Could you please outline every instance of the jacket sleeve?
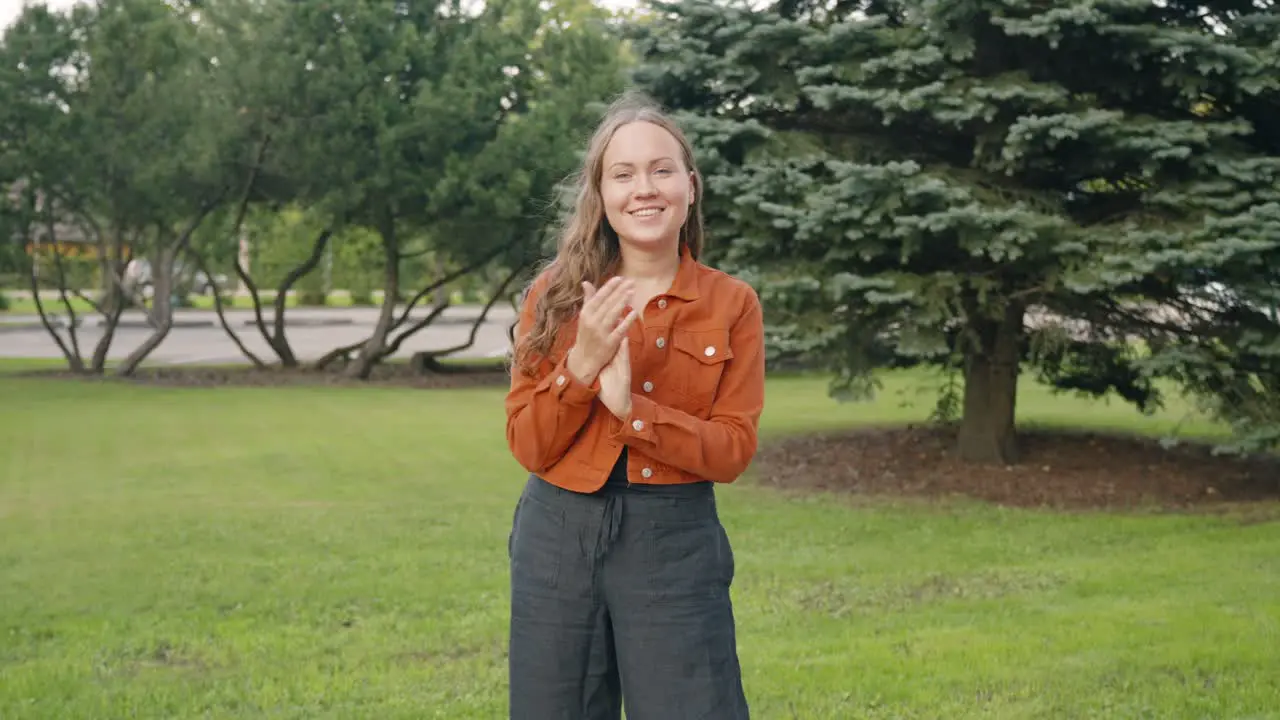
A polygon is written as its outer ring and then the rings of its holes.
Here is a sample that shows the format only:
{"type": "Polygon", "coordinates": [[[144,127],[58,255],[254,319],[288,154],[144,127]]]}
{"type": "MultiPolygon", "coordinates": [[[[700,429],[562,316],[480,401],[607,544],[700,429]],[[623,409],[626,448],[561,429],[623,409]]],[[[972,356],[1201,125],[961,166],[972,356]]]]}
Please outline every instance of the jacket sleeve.
{"type": "Polygon", "coordinates": [[[704,420],[672,407],[660,405],[643,394],[633,393],[631,414],[623,420],[610,416],[612,435],[629,446],[642,450],[658,460],[711,481],[725,483],[733,482],[746,470],[755,455],[758,443],[758,426],[764,403],[765,359],[763,315],[758,295],[752,290],[748,295],[742,312],[731,328],[730,341],[734,356],[726,364],[708,419],[704,420]]]}
{"type": "MultiPolygon", "coordinates": [[[[507,441],[513,456],[523,467],[533,473],[543,472],[562,458],[586,422],[599,391],[598,379],[590,385],[582,383],[567,368],[567,352],[557,358],[540,362],[534,375],[530,375],[521,367],[513,366],[511,370],[511,385],[505,401],[507,441]]],[[[536,282],[523,303],[515,335],[517,342],[528,333],[531,327],[540,284],[536,282]]]]}

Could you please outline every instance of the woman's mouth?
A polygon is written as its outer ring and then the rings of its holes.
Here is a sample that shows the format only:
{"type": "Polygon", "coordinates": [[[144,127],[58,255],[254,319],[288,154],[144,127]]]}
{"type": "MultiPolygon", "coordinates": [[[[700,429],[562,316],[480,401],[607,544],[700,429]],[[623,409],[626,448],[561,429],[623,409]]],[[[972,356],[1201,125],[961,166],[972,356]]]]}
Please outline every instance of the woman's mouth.
{"type": "Polygon", "coordinates": [[[634,217],[642,219],[654,217],[662,213],[664,209],[660,208],[643,208],[629,212],[634,217]]]}

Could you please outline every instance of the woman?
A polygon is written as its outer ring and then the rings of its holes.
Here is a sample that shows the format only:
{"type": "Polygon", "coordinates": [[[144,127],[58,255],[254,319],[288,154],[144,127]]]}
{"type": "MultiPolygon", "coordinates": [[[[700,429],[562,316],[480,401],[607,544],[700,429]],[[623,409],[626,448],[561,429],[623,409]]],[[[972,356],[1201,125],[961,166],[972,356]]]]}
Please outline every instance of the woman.
{"type": "Polygon", "coordinates": [[[531,474],[515,510],[511,536],[510,717],[534,720],[618,719],[624,696],[628,720],[741,719],[749,717],[740,675],[730,588],[734,573],[733,552],[716,510],[714,484],[734,482],[755,454],[764,394],[763,311],[750,285],[698,262],[703,246],[699,178],[688,141],[671,120],[646,102],[625,96],[610,109],[588,145],[573,212],[560,239],[558,255],[530,286],[518,323],[511,389],[506,401],[508,442],[513,455],[531,474]]]}

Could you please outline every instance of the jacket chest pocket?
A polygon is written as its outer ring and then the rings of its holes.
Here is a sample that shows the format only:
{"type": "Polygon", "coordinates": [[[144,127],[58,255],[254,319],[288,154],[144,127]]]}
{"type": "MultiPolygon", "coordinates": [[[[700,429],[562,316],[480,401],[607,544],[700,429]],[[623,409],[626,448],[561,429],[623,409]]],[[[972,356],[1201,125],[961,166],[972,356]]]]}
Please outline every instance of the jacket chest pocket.
{"type": "Polygon", "coordinates": [[[734,357],[729,344],[729,332],[725,328],[701,330],[674,330],[671,335],[672,349],[669,371],[671,377],[669,381],[679,395],[691,403],[693,412],[701,413],[709,410],[715,398],[726,362],[734,357]]]}

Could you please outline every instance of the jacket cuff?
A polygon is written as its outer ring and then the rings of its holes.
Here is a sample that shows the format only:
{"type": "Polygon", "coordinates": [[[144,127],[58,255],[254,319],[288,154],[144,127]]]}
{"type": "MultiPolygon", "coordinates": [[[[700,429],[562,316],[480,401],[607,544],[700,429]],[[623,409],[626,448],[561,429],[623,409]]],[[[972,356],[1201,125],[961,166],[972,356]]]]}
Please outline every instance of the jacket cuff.
{"type": "Polygon", "coordinates": [[[650,399],[644,396],[632,393],[631,412],[624,418],[612,417],[610,428],[611,439],[619,440],[627,444],[640,443],[652,444],[655,440],[655,425],[658,406],[650,399]]]}
{"type": "Polygon", "coordinates": [[[593,400],[598,394],[600,388],[598,378],[590,384],[583,383],[567,368],[567,358],[562,360],[543,380],[544,387],[550,391],[553,397],[563,402],[571,404],[586,404],[593,400]]]}

